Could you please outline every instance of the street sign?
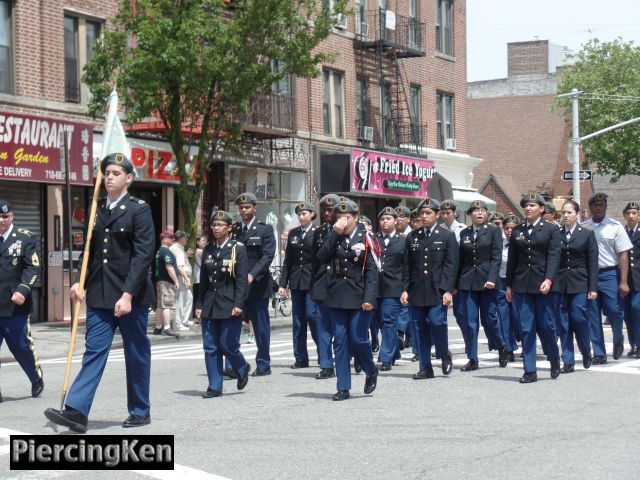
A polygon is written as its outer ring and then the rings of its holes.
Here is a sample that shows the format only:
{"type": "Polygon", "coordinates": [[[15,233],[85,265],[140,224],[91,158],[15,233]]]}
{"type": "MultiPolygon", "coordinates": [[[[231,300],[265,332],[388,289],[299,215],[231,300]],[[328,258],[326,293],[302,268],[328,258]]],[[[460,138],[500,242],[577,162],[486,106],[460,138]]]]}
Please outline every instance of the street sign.
{"type": "MultiPolygon", "coordinates": [[[[593,176],[592,175],[592,171],[590,170],[580,170],[579,173],[579,180],[581,181],[592,180],[593,176]]],[[[573,171],[563,171],[562,178],[562,180],[568,181],[572,181],[573,179],[573,171]]]]}

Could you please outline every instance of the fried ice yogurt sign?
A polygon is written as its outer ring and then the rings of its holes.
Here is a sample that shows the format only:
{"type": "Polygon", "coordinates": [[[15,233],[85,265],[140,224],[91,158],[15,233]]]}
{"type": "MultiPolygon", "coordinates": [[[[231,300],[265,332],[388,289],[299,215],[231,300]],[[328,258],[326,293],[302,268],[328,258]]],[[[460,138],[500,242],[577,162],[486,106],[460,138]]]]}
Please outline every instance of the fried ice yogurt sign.
{"type": "Polygon", "coordinates": [[[395,155],[386,153],[353,149],[351,153],[351,191],[400,196],[423,197],[427,195],[427,188],[436,171],[435,165],[432,161],[395,155]]]}
{"type": "Polygon", "coordinates": [[[37,117],[4,112],[0,112],[0,178],[15,180],[34,181],[46,183],[61,183],[65,182],[64,158],[61,152],[66,137],[69,154],[70,170],[69,175],[71,183],[82,185],[91,185],[93,180],[92,158],[93,130],[91,125],[55,119],[37,117]]]}

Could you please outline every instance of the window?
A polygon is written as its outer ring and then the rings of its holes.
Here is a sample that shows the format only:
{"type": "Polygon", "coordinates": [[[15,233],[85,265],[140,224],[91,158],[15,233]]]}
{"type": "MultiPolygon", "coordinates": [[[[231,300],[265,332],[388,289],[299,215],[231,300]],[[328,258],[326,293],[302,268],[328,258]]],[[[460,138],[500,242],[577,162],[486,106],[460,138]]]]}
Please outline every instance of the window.
{"type": "Polygon", "coordinates": [[[100,38],[102,25],[98,22],[92,21],[79,17],[65,15],[64,20],[64,48],[65,70],[65,101],[75,103],[86,102],[88,99],[88,89],[82,88],[80,82],[82,69],[87,62],[92,59],[95,42],[100,38]]]}
{"type": "MultiPolygon", "coordinates": [[[[272,94],[271,98],[272,108],[272,117],[273,126],[277,128],[291,128],[291,94],[290,77],[288,74],[272,84],[272,94]]],[[[272,72],[279,73],[284,70],[284,61],[272,61],[272,72]]]]}
{"type": "Polygon", "coordinates": [[[392,128],[391,107],[391,95],[388,83],[381,86],[381,120],[382,144],[387,146],[390,142],[393,134],[392,128]]]}
{"type": "Polygon", "coordinates": [[[368,79],[364,77],[358,77],[356,80],[356,123],[358,128],[365,126],[369,126],[368,119],[369,102],[368,93],[368,79]]]}
{"type": "Polygon", "coordinates": [[[419,35],[418,4],[418,0],[409,0],[409,13],[408,36],[408,40],[411,45],[419,45],[419,35]]]}
{"type": "Polygon", "coordinates": [[[338,138],[344,138],[344,99],[343,94],[343,74],[332,70],[323,70],[323,113],[324,133],[326,135],[338,138]]]}
{"type": "Polygon", "coordinates": [[[437,134],[437,149],[446,149],[446,139],[455,137],[453,104],[454,96],[442,93],[436,93],[436,112],[437,134]]]}
{"type": "Polygon", "coordinates": [[[416,145],[421,145],[422,143],[420,126],[421,124],[421,87],[418,85],[410,85],[410,101],[409,108],[411,133],[412,143],[416,145]]]}
{"type": "MultiPolygon", "coordinates": [[[[337,28],[346,29],[347,25],[347,19],[345,15],[341,13],[334,15],[337,22],[333,25],[337,28]]],[[[323,9],[329,10],[333,13],[335,6],[335,0],[323,0],[322,3],[323,9]]]]}
{"type": "Polygon", "coordinates": [[[436,25],[436,50],[447,55],[453,56],[453,23],[452,0],[437,0],[436,25]]]}
{"type": "Polygon", "coordinates": [[[368,36],[368,27],[367,4],[367,0],[356,0],[355,15],[355,30],[358,35],[368,36]],[[365,26],[362,25],[365,24],[365,26]]]}
{"type": "Polygon", "coordinates": [[[12,44],[11,6],[11,2],[7,0],[2,0],[0,3],[0,92],[8,93],[12,93],[12,53],[11,48],[12,44]]]}

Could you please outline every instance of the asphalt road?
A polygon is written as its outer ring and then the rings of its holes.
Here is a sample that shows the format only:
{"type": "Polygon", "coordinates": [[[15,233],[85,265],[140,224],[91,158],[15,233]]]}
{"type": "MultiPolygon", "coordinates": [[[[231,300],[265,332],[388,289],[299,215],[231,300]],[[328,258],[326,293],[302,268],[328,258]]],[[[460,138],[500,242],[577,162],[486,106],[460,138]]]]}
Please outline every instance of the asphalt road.
{"type": "MultiPolygon", "coordinates": [[[[454,371],[450,377],[442,377],[437,360],[435,380],[412,381],[418,365],[407,360],[389,372],[381,372],[377,390],[371,396],[363,395],[364,375],[354,376],[351,400],[332,403],[335,380],[315,381],[316,368],[292,370],[291,336],[284,330],[272,335],[272,376],[251,379],[245,391],[236,393],[234,380],[225,382],[224,397],[204,400],[200,396],[207,384],[200,342],[193,340],[153,346],[152,387],[152,424],[141,429],[124,431],[119,424],[127,417],[123,352],[113,351],[91,412],[89,435],[134,433],[175,435],[175,472],[95,472],[91,478],[158,478],[265,479],[478,478],[579,479],[634,478],[637,473],[637,437],[640,430],[640,360],[623,359],[551,380],[547,363],[539,356],[539,382],[520,386],[521,361],[499,369],[496,355],[481,347],[481,369],[467,374],[458,370],[466,362],[458,330],[450,326],[451,345],[454,356],[454,371]]],[[[47,407],[58,407],[65,360],[44,360],[46,388],[42,398],[31,399],[27,379],[16,364],[3,364],[0,379],[5,402],[0,405],[0,478],[86,478],[86,472],[9,472],[8,435],[15,431],[36,434],[69,433],[48,423],[41,412],[47,407]]],[[[255,346],[243,345],[248,358],[255,356],[255,346]]]]}

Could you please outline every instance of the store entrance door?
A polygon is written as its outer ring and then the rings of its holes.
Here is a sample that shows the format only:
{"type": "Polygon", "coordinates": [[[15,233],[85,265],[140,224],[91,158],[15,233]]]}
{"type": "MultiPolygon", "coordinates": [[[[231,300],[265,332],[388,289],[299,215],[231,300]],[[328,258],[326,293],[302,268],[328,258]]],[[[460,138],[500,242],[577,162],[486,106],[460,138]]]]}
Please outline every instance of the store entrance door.
{"type": "Polygon", "coordinates": [[[151,211],[154,225],[156,246],[159,247],[159,241],[158,236],[164,227],[162,224],[163,220],[162,209],[162,186],[135,185],[135,182],[129,189],[129,193],[133,196],[142,200],[149,204],[151,211]]]}

